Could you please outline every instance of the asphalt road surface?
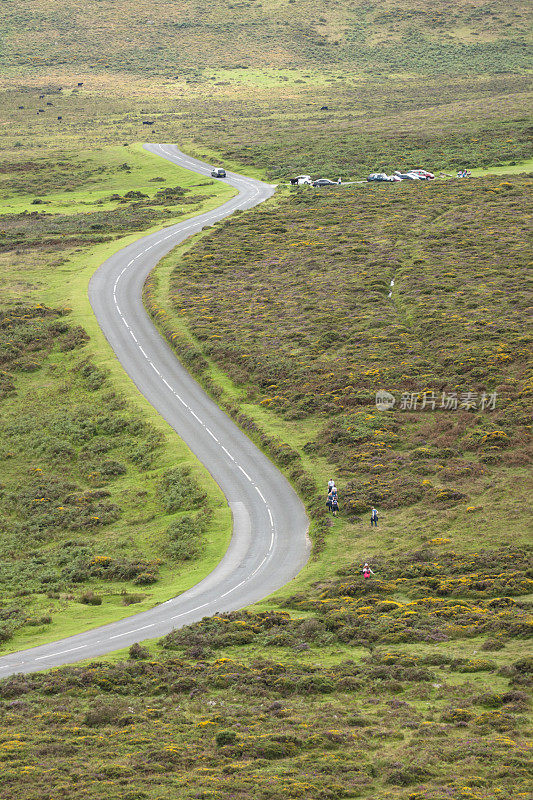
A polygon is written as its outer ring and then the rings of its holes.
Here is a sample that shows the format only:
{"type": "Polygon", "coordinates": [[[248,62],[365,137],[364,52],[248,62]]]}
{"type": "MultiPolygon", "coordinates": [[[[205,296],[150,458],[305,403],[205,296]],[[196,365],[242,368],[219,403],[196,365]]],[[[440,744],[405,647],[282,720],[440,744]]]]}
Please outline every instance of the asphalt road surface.
{"type": "MultiPolygon", "coordinates": [[[[239,609],[265,597],[291,580],[303,567],[309,555],[308,522],[303,505],[287,481],[271,462],[209,397],[181,365],[150,319],[142,304],[142,287],[149,272],[170,250],[193,234],[240,209],[249,209],[273,195],[274,187],[253,179],[228,172],[225,181],[239,190],[238,195],[218,208],[140,239],[112,256],[93,275],[89,287],[89,300],[101,328],[123,367],[145,397],[188,445],[209,471],[224,493],[233,514],[233,533],[229,547],[219,564],[208,576],[190,590],[147,611],[49,644],[0,657],[0,677],[46,669],[102,655],[145,639],[156,637],[215,613],[239,609]]],[[[145,148],[172,163],[208,176],[212,167],[182,153],[173,145],[146,144],[145,148]]]]}

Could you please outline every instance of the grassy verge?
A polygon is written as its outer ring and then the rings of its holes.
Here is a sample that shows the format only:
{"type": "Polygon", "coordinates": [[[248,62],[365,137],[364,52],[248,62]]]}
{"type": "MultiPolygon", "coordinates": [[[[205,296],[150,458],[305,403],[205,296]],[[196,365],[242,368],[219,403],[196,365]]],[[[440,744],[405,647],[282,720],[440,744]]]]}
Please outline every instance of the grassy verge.
{"type": "Polygon", "coordinates": [[[529,158],[518,162],[500,166],[493,166],[485,169],[479,168],[475,168],[471,171],[474,176],[489,175],[506,175],[527,173],[531,173],[533,170],[533,158],[529,158]]]}

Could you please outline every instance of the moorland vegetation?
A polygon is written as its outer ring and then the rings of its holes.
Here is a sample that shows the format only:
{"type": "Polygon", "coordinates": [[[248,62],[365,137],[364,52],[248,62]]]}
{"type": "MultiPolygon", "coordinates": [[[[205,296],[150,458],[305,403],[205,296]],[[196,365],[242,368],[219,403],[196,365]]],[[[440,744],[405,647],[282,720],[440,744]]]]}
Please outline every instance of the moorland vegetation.
{"type": "MultiPolygon", "coordinates": [[[[106,660],[31,676],[16,676],[0,683],[2,791],[7,800],[55,798],[322,798],[356,797],[407,800],[490,800],[527,797],[527,734],[531,664],[527,649],[531,569],[525,493],[531,392],[527,358],[524,231],[530,178],[519,174],[421,185],[343,187],[319,192],[280,190],[270,204],[220,225],[166,259],[147,285],[146,301],[186,364],[289,476],[309,507],[314,559],[293,585],[250,610],[213,618],[106,660]],[[334,522],[324,511],[324,486],[334,473],[341,493],[341,514],[334,522]],[[395,409],[379,412],[373,399],[380,388],[395,393],[395,409]],[[373,502],[380,510],[379,527],[371,531],[366,513],[373,502]],[[375,576],[367,582],[361,576],[361,562],[370,559],[375,576]],[[457,409],[442,407],[442,393],[457,394],[457,409]]],[[[91,271],[127,238],[221,202],[222,189],[141,154],[131,141],[175,141],[208,160],[283,182],[296,172],[352,180],[372,171],[422,165],[434,171],[507,165],[515,173],[530,154],[525,78],[526,12],[524,3],[365,3],[251,2],[202,6],[101,1],[87,6],[58,1],[3,4],[1,183],[4,197],[0,235],[1,339],[1,626],[4,650],[46,640],[145,607],[203,575],[226,546],[229,519],[215,487],[121,377],[82,299],[91,271]]]]}
{"type": "Polygon", "coordinates": [[[81,7],[73,0],[23,0],[15,5],[8,5],[2,13],[6,34],[0,63],[5,70],[52,69],[76,64],[82,70],[153,74],[183,72],[193,82],[202,67],[247,69],[277,67],[298,68],[304,66],[333,71],[346,66],[383,74],[402,72],[462,72],[469,73],[519,72],[527,68],[527,46],[529,31],[527,7],[519,0],[509,0],[504,6],[477,0],[464,5],[449,2],[429,3],[425,0],[397,0],[385,3],[371,2],[328,3],[324,0],[266,0],[229,3],[213,0],[204,4],[153,2],[99,0],[97,11],[91,6],[81,7]]]}
{"type": "Polygon", "coordinates": [[[132,646],[118,663],[97,662],[28,676],[15,676],[0,683],[5,799],[41,799],[44,779],[53,795],[68,798],[195,798],[382,798],[402,800],[485,800],[528,797],[528,749],[525,735],[532,667],[526,644],[525,606],[521,598],[507,595],[524,590],[520,583],[528,569],[527,553],[517,548],[466,556],[443,550],[436,541],[422,550],[375,561],[385,578],[363,583],[358,564],[346,565],[344,572],[274,610],[217,616],[170,635],[151,647],[132,646]],[[507,597],[493,598],[495,575],[507,597]]]}
{"type": "MultiPolygon", "coordinates": [[[[522,278],[528,256],[522,245],[530,178],[514,176],[504,179],[489,177],[470,182],[451,181],[422,185],[336,187],[319,191],[299,188],[273,205],[249,215],[237,215],[176,260],[170,280],[176,316],[186,320],[198,348],[186,357],[209,382],[216,380],[211,366],[220,367],[236,389],[224,399],[235,415],[244,407],[257,424],[280,430],[279,419],[285,422],[285,439],[292,449],[285,459],[305,495],[322,497],[326,477],[332,469],[341,482],[344,512],[354,519],[377,503],[384,512],[412,507],[412,525],[437,534],[461,524],[463,537],[475,534],[481,518],[493,530],[493,502],[514,515],[512,530],[494,531],[494,541],[511,541],[525,532],[527,510],[521,498],[513,495],[512,484],[527,480],[530,394],[529,337],[522,324],[528,300],[522,278]],[[379,411],[375,394],[385,388],[397,399],[393,411],[379,411]],[[304,463],[321,463],[322,486],[311,479],[304,463]]],[[[156,311],[158,295],[148,283],[148,298],[156,311]]],[[[169,339],[174,333],[171,321],[164,326],[169,339]]],[[[186,332],[173,336],[178,349],[186,332]]],[[[316,517],[326,513],[321,503],[315,510],[316,517]]]]}
{"type": "MultiPolygon", "coordinates": [[[[217,757],[205,778],[195,770],[192,781],[210,796],[309,797],[488,798],[525,795],[521,761],[506,787],[500,782],[511,767],[498,764],[498,745],[487,727],[476,728],[475,719],[500,725],[493,711],[475,712],[476,698],[494,697],[500,678],[531,667],[523,657],[530,637],[531,549],[528,539],[529,511],[525,493],[530,465],[531,340],[523,324],[528,302],[523,279],[529,254],[524,247],[532,176],[525,174],[417,184],[288,189],[271,204],[219,224],[215,233],[166,258],[147,283],[145,301],[178,353],[211,392],[287,473],[306,501],[312,521],[315,565],[256,612],[225,615],[172,634],[161,645],[179,651],[184,668],[228,670],[216,685],[235,694],[238,724],[229,725],[230,712],[221,698],[216,713],[199,719],[223,727],[213,729],[217,757]],[[386,717],[388,708],[406,709],[416,695],[436,713],[435,694],[445,688],[458,694],[437,712],[440,728],[427,716],[418,731],[378,731],[377,758],[359,754],[360,738],[386,717]],[[344,752],[332,752],[333,764],[319,766],[302,741],[292,739],[302,705],[306,710],[302,725],[320,729],[322,755],[327,741],[345,742],[344,752]],[[247,682],[260,674],[261,686],[276,686],[245,718],[247,682]],[[332,520],[325,508],[325,485],[332,473],[339,487],[342,517],[332,520]],[[291,735],[278,724],[254,735],[254,717],[273,719],[275,709],[293,723],[291,735]],[[378,410],[375,393],[385,388],[397,400],[392,410],[378,410]],[[357,735],[340,721],[357,707],[357,735]],[[374,503],[380,510],[379,528],[369,528],[369,510],[374,503]],[[363,561],[370,560],[376,575],[367,583],[360,572],[363,561]],[[220,767],[220,752],[225,750],[236,766],[220,767]],[[427,745],[426,735],[443,737],[437,747],[427,745]],[[471,753],[483,741],[491,756],[471,753]],[[305,669],[292,671],[305,652],[305,669]],[[300,690],[308,697],[301,706],[295,698],[300,690]],[[373,680],[361,676],[371,663],[373,680]],[[513,667],[504,654],[519,656],[513,667]],[[480,695],[469,694],[479,679],[480,695]]],[[[525,714],[508,746],[520,748],[529,726],[525,714]]],[[[209,677],[205,700],[198,699],[197,712],[216,703],[209,677]]],[[[525,705],[530,678],[520,677],[525,705]]]]}

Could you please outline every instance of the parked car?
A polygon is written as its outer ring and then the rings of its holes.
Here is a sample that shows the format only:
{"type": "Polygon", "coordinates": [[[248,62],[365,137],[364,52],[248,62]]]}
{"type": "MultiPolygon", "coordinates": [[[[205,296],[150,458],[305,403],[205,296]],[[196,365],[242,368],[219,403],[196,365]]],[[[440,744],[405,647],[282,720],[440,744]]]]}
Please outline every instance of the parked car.
{"type": "Polygon", "coordinates": [[[226,176],[226,172],[224,168],[220,167],[215,167],[217,168],[213,168],[211,172],[211,176],[217,178],[225,178],[226,176]]]}
{"type": "Polygon", "coordinates": [[[412,172],[407,172],[403,173],[399,171],[395,171],[395,175],[399,177],[403,180],[423,180],[426,178],[420,178],[422,177],[412,172]]]}
{"type": "Polygon", "coordinates": [[[332,186],[337,185],[335,182],[325,178],[320,178],[322,179],[315,180],[312,185],[316,187],[319,186],[332,186]]]}
{"type": "Polygon", "coordinates": [[[311,176],[307,175],[299,175],[290,179],[291,185],[312,185],[312,180],[311,176]]]}
{"type": "Polygon", "coordinates": [[[413,173],[414,174],[416,174],[423,178],[428,179],[434,179],[435,175],[432,173],[426,170],[422,169],[413,169],[409,171],[413,173]]]}
{"type": "Polygon", "coordinates": [[[367,181],[384,182],[394,182],[402,179],[395,175],[390,175],[390,176],[385,173],[372,173],[368,176],[367,181]]]}

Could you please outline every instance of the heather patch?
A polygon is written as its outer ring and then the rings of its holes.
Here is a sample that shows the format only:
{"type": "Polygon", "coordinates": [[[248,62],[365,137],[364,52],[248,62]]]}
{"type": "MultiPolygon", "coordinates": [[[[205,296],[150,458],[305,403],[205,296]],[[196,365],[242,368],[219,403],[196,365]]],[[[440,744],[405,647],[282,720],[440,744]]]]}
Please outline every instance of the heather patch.
{"type": "MultiPolygon", "coordinates": [[[[0,683],[0,711],[5,732],[3,747],[9,758],[5,798],[15,797],[19,769],[25,769],[25,797],[36,798],[43,768],[52,789],[62,786],[65,796],[97,797],[104,779],[111,798],[123,797],[125,783],[129,797],[170,796],[224,798],[230,793],[240,798],[354,797],[391,796],[403,800],[496,798],[500,793],[526,797],[528,752],[523,729],[527,695],[509,686],[513,679],[501,678],[497,693],[490,689],[496,664],[465,675],[465,666],[429,648],[425,656],[381,648],[366,657],[323,665],[307,663],[294,657],[283,662],[266,657],[192,658],[154,655],[144,648],[133,646],[126,661],[114,664],[99,662],[57,670],[49,674],[15,676],[0,683]],[[88,703],[80,700],[80,692],[89,697],[88,703]],[[46,742],[38,734],[46,729],[46,742]]],[[[257,637],[287,617],[243,614],[242,621],[253,619],[257,637]]],[[[216,622],[206,620],[190,629],[191,636],[205,623],[216,636],[216,622]]]]}

